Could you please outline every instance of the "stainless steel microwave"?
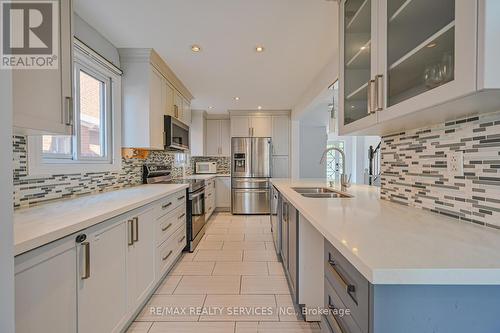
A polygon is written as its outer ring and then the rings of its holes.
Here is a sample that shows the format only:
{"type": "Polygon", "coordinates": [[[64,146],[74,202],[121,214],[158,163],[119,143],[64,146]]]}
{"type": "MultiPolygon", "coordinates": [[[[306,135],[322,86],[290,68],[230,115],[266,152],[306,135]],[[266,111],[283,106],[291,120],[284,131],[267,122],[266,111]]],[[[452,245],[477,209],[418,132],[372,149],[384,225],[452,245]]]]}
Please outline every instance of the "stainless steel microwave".
{"type": "Polygon", "coordinates": [[[189,131],[189,127],[175,118],[171,116],[164,116],[164,127],[165,145],[165,149],[189,150],[190,146],[189,137],[190,139],[189,131]]]}

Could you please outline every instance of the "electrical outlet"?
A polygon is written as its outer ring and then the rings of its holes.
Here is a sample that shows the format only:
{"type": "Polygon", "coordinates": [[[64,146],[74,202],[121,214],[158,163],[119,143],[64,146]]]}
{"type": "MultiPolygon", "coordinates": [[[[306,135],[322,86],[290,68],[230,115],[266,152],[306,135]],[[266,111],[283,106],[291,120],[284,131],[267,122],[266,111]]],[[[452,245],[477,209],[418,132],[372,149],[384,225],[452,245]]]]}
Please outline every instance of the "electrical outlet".
{"type": "Polygon", "coordinates": [[[464,162],[463,151],[456,151],[452,152],[447,153],[447,169],[448,173],[452,176],[463,176],[464,174],[464,162]]]}

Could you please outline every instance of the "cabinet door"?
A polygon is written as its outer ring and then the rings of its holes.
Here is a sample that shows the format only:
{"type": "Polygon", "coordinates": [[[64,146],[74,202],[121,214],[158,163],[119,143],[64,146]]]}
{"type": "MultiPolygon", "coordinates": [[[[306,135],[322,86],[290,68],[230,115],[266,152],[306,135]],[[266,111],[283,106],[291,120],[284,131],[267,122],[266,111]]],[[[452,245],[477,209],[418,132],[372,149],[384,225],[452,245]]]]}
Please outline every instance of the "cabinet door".
{"type": "Polygon", "coordinates": [[[155,69],[151,66],[150,81],[150,111],[149,115],[150,137],[150,147],[156,149],[163,149],[164,145],[163,138],[163,116],[165,115],[166,105],[166,82],[162,75],[155,69]]]}
{"type": "Polygon", "coordinates": [[[128,244],[127,271],[127,287],[129,302],[129,310],[133,312],[137,307],[145,298],[155,282],[155,262],[154,258],[155,246],[155,223],[152,209],[133,217],[128,222],[128,244]]]}
{"type": "Polygon", "coordinates": [[[288,116],[272,116],[272,144],[273,148],[272,153],[274,155],[289,155],[289,144],[290,122],[288,116]]]}
{"type": "Polygon", "coordinates": [[[22,133],[35,134],[48,133],[52,134],[71,135],[72,130],[69,124],[72,107],[72,50],[73,44],[72,21],[72,0],[59,0],[60,12],[59,18],[60,28],[59,41],[53,44],[59,47],[58,67],[54,69],[20,69],[12,71],[13,111],[13,126],[22,133]]]}
{"type": "Polygon", "coordinates": [[[226,119],[224,120],[220,120],[220,145],[221,149],[220,151],[220,155],[225,156],[230,156],[231,146],[231,125],[230,120],[226,119]]]}
{"type": "Polygon", "coordinates": [[[74,237],[69,237],[21,255],[15,258],[15,308],[16,332],[20,333],[43,332],[66,333],[77,332],[77,294],[76,277],[77,257],[74,237]]]}
{"type": "Polygon", "coordinates": [[[380,54],[379,61],[380,73],[385,82],[384,95],[380,107],[384,109],[379,115],[379,121],[383,121],[445,102],[472,92],[476,90],[477,14],[477,5],[475,1],[464,0],[420,1],[381,0],[380,21],[380,54]]]}
{"type": "Polygon", "coordinates": [[[231,117],[231,137],[247,137],[251,136],[250,127],[250,120],[248,116],[235,116],[231,117]]]}
{"type": "Polygon", "coordinates": [[[171,116],[175,116],[174,108],[175,100],[175,91],[173,87],[166,81],[165,80],[166,85],[165,90],[166,88],[166,114],[171,116]]]}
{"type": "Polygon", "coordinates": [[[183,104],[183,98],[181,94],[177,91],[175,91],[174,104],[174,117],[180,120],[182,120],[183,104]]]}
{"type": "Polygon", "coordinates": [[[272,135],[272,117],[270,116],[255,116],[250,118],[251,120],[252,136],[257,137],[271,137],[272,135]]]}
{"type": "Polygon", "coordinates": [[[88,229],[81,234],[86,235],[86,240],[78,245],[78,332],[82,333],[95,332],[115,332],[124,325],[127,312],[127,278],[126,274],[127,238],[127,222],[113,219],[88,229]]]}
{"type": "Polygon", "coordinates": [[[215,120],[207,119],[206,124],[206,155],[211,156],[218,156],[220,153],[220,120],[215,120]]]}
{"type": "Polygon", "coordinates": [[[215,193],[216,191],[216,202],[215,207],[227,208],[231,207],[231,178],[229,177],[216,177],[215,184],[216,188],[215,193]]]}
{"type": "Polygon", "coordinates": [[[191,113],[190,102],[187,101],[189,100],[183,99],[183,109],[182,116],[183,122],[189,126],[191,123],[191,113]]]}
{"type": "Polygon", "coordinates": [[[292,287],[294,296],[297,297],[297,278],[298,256],[298,227],[297,210],[291,205],[289,205],[288,229],[288,271],[291,282],[292,287]]]}
{"type": "Polygon", "coordinates": [[[340,57],[341,58],[339,90],[339,113],[340,117],[339,132],[343,133],[372,126],[378,121],[374,108],[375,83],[374,79],[377,74],[377,28],[378,0],[353,0],[347,1],[343,0],[341,4],[340,18],[341,22],[340,47],[341,52],[340,57]]]}
{"type": "Polygon", "coordinates": [[[274,178],[289,178],[289,157],[287,156],[273,156],[272,159],[272,175],[270,175],[274,178]]]}

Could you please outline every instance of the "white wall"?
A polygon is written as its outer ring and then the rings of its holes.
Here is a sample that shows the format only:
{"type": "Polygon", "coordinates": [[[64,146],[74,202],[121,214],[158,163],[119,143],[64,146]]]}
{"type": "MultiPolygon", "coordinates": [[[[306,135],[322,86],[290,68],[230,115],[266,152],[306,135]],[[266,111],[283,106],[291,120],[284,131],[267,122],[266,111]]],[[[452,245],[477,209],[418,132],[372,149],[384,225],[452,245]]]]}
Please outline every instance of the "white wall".
{"type": "Polygon", "coordinates": [[[96,30],[85,21],[76,14],[74,14],[74,33],[76,37],[84,43],[116,66],[120,67],[119,54],[115,46],[111,43],[103,36],[96,30]]]}
{"type": "Polygon", "coordinates": [[[323,153],[326,148],[327,140],[328,137],[326,131],[327,130],[325,126],[308,126],[304,125],[300,127],[300,173],[300,178],[326,178],[326,165],[319,163],[323,153]]]}
{"type": "Polygon", "coordinates": [[[0,70],[0,156],[3,156],[0,160],[0,237],[0,332],[5,333],[14,333],[14,278],[13,255],[13,221],[12,214],[13,209],[12,194],[13,193],[12,160],[12,88],[10,71],[0,70]]]}

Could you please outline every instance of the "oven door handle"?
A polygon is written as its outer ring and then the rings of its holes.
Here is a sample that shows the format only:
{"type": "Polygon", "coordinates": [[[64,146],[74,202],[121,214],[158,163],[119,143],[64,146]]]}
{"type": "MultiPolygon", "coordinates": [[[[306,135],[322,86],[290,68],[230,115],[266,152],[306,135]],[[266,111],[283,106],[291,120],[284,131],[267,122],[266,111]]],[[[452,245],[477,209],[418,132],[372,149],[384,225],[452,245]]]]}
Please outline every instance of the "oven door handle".
{"type": "Polygon", "coordinates": [[[190,193],[189,199],[191,200],[205,194],[205,191],[203,190],[197,193],[191,194],[190,193]]]}

